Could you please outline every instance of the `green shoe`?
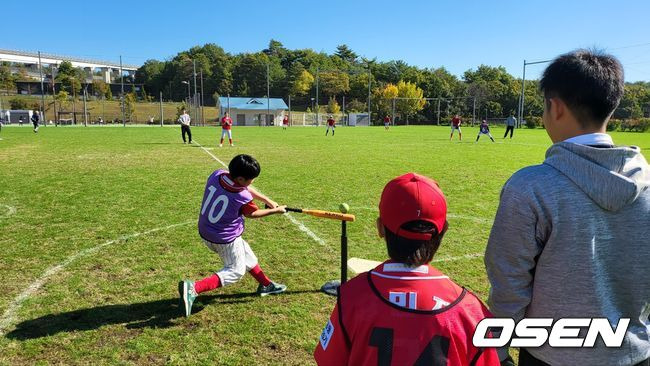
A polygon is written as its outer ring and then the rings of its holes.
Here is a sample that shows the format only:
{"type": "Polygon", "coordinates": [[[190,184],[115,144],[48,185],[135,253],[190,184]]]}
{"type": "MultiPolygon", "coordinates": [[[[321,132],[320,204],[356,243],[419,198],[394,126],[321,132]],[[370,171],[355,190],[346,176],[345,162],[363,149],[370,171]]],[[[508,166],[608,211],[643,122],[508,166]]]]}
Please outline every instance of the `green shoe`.
{"type": "Polygon", "coordinates": [[[268,286],[264,286],[260,284],[259,285],[256,293],[261,296],[265,296],[271,294],[278,294],[286,291],[287,287],[286,285],[280,284],[273,282],[271,282],[268,286]]]}
{"type": "Polygon", "coordinates": [[[194,288],[194,282],[189,280],[179,281],[178,288],[180,300],[180,307],[185,317],[190,317],[192,307],[195,300],[198,295],[194,288]]]}

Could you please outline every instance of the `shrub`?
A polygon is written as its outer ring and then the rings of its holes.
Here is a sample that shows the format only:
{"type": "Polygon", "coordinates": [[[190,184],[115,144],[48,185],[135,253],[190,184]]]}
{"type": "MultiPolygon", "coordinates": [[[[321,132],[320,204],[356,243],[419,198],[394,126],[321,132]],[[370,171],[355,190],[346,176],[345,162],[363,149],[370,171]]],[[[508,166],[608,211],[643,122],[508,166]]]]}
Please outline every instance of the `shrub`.
{"type": "Polygon", "coordinates": [[[606,127],[607,131],[615,131],[621,128],[621,120],[615,119],[610,119],[606,127]]]}
{"type": "Polygon", "coordinates": [[[642,118],[640,119],[630,119],[626,120],[621,123],[621,131],[640,132],[646,132],[650,127],[650,118],[642,118]]]}
{"type": "Polygon", "coordinates": [[[533,116],[528,116],[525,120],[526,127],[530,129],[534,129],[538,127],[542,126],[542,119],[541,117],[533,116]]]}
{"type": "Polygon", "coordinates": [[[29,104],[28,101],[22,98],[11,98],[9,102],[10,106],[12,110],[25,110],[29,108],[29,104]]]}

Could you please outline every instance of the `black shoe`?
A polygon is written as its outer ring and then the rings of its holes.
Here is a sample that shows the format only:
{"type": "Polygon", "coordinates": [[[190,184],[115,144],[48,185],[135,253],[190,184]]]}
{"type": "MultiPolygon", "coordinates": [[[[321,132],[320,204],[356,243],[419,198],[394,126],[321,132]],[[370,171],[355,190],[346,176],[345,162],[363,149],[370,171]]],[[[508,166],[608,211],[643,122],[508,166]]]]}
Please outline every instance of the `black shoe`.
{"type": "Polygon", "coordinates": [[[266,296],[270,294],[278,294],[286,291],[287,287],[286,285],[280,284],[273,282],[271,282],[268,286],[264,286],[260,283],[256,292],[258,295],[262,296],[266,296]]]}

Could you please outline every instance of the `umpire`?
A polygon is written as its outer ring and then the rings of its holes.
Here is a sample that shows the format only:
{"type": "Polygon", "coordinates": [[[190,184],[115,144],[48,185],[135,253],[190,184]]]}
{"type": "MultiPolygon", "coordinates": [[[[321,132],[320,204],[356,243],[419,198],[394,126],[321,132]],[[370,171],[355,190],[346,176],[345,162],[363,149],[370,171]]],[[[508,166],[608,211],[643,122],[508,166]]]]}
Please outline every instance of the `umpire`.
{"type": "Polygon", "coordinates": [[[505,139],[508,133],[509,131],[510,133],[510,139],[512,139],[513,132],[517,121],[515,117],[514,116],[514,112],[511,111],[510,115],[509,116],[506,120],[506,129],[505,133],[503,137],[505,139]]]}
{"type": "Polygon", "coordinates": [[[186,134],[188,135],[190,145],[192,142],[192,138],[190,126],[191,119],[189,115],[187,114],[185,109],[183,109],[182,112],[181,116],[179,117],[178,122],[180,122],[181,126],[182,136],[183,142],[185,145],[186,141],[186,134]]]}

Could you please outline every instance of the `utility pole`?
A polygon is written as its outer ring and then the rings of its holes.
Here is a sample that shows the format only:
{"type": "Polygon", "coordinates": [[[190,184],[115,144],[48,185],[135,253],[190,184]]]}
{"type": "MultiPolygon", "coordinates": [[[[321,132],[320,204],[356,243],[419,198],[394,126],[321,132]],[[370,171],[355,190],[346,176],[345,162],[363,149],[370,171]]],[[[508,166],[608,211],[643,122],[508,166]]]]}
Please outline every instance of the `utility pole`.
{"type": "Polygon", "coordinates": [[[319,103],[318,99],[319,95],[319,67],[317,67],[316,78],[316,126],[319,126],[319,103]]]}
{"type": "Polygon", "coordinates": [[[197,61],[193,60],[193,67],[194,87],[193,103],[194,105],[194,120],[198,122],[199,118],[198,119],[198,114],[197,103],[198,105],[197,98],[197,79],[196,66],[196,62],[197,61]]]}
{"type": "Polygon", "coordinates": [[[46,119],[44,113],[45,103],[44,99],[45,97],[44,80],[43,76],[41,58],[41,53],[42,52],[38,51],[39,65],[39,72],[41,83],[41,92],[40,119],[42,119],[44,123],[46,119]]]}
{"type": "Polygon", "coordinates": [[[473,100],[473,118],[472,127],[474,123],[475,121],[476,123],[475,119],[476,121],[476,97],[474,97],[473,100]]]}
{"type": "Polygon", "coordinates": [[[437,100],[437,124],[439,127],[440,123],[440,101],[441,101],[439,97],[437,100]]]}
{"type": "Polygon", "coordinates": [[[73,92],[73,98],[72,102],[73,106],[73,123],[76,125],[76,88],[74,84],[74,82],[72,86],[73,92]]]}
{"type": "Polygon", "coordinates": [[[347,120],[345,112],[345,95],[343,95],[342,98],[342,112],[345,125],[347,125],[347,120]]]}
{"type": "Polygon", "coordinates": [[[522,83],[520,99],[519,104],[519,110],[517,123],[517,127],[521,126],[521,122],[523,117],[524,99],[525,81],[526,61],[524,59],[523,68],[522,83]]]}
{"type": "Polygon", "coordinates": [[[265,119],[265,122],[267,126],[269,125],[270,109],[270,66],[267,62],[267,115],[265,119]]]}
{"type": "Polygon", "coordinates": [[[368,60],[368,116],[369,122],[368,120],[369,127],[371,124],[371,77],[372,76],[371,73],[370,63],[368,60]]]}
{"type": "Polygon", "coordinates": [[[122,58],[120,54],[120,67],[121,87],[121,106],[123,121],[123,127],[125,127],[126,120],[125,117],[124,98],[124,81],[123,77],[122,58]]]}
{"type": "Polygon", "coordinates": [[[163,96],[162,89],[159,93],[160,103],[160,126],[163,127],[164,114],[163,107],[163,96]]]}
{"type": "Polygon", "coordinates": [[[86,102],[87,94],[87,86],[86,86],[83,91],[84,91],[83,98],[84,117],[84,127],[87,127],[87,106],[86,102]]]}
{"type": "Polygon", "coordinates": [[[206,125],[205,124],[204,113],[204,96],[203,85],[203,81],[202,68],[200,71],[200,79],[201,85],[200,90],[201,90],[200,94],[201,108],[201,116],[202,126],[206,125]]]}
{"type": "Polygon", "coordinates": [[[58,119],[56,105],[55,81],[54,68],[52,64],[50,64],[51,78],[52,90],[53,102],[54,118],[55,126],[58,127],[58,119]]]}

